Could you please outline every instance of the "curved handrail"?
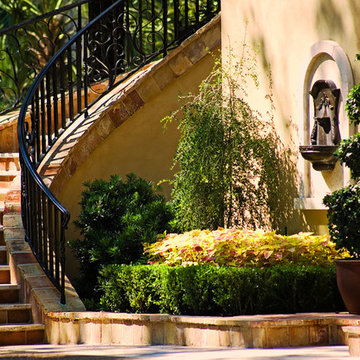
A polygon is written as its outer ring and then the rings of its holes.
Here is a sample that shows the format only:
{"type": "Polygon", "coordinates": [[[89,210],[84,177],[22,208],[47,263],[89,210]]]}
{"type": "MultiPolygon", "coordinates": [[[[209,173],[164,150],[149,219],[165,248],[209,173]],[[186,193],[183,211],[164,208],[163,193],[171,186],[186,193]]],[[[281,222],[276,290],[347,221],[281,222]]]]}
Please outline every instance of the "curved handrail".
{"type": "Polygon", "coordinates": [[[154,59],[166,55],[168,50],[174,47],[185,37],[196,30],[215,15],[220,10],[220,0],[213,9],[214,1],[198,0],[172,1],[173,11],[169,12],[168,0],[138,0],[132,4],[130,0],[118,0],[76,33],[51,59],[35,79],[30,88],[21,107],[18,124],[18,133],[20,160],[22,171],[22,211],[25,236],[40,264],[50,279],[61,293],[61,303],[65,303],[65,230],[70,217],[68,212],[46,186],[37,171],[42,160],[65,129],[81,116],[87,117],[90,107],[115,86],[126,79],[135,71],[154,59]],[[188,14],[194,14],[192,21],[188,14]]]}

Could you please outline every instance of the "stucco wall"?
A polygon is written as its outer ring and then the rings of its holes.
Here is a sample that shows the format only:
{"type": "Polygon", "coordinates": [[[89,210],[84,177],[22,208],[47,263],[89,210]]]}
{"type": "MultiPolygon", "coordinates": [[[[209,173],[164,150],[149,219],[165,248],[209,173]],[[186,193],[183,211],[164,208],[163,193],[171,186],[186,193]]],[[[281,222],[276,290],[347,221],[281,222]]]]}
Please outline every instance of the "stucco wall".
{"type": "MultiPolygon", "coordinates": [[[[311,230],[321,234],[327,231],[326,211],[321,203],[322,195],[339,187],[348,180],[348,173],[337,165],[335,172],[316,172],[299,158],[298,148],[301,143],[303,121],[301,111],[304,99],[302,93],[307,90],[303,88],[304,77],[308,70],[309,52],[313,45],[328,40],[334,41],[347,56],[355,83],[360,81],[360,63],[355,61],[355,55],[360,50],[360,2],[356,0],[308,0],[304,1],[274,0],[259,1],[247,0],[222,0],[222,51],[224,60],[230,47],[236,55],[240,55],[240,47],[244,38],[247,44],[254,44],[259,51],[257,65],[261,75],[261,93],[250,92],[250,102],[263,111],[264,95],[270,92],[268,75],[271,73],[274,113],[277,130],[284,144],[294,151],[294,162],[299,170],[296,187],[298,191],[293,194],[294,199],[304,200],[304,205],[294,204],[300,209],[295,211],[285,225],[290,233],[298,231],[311,230]],[[306,184],[305,176],[309,178],[309,184],[306,184]]],[[[324,60],[322,67],[314,76],[332,80],[341,88],[338,65],[333,63],[330,53],[328,66],[324,60]]],[[[343,115],[344,97],[340,104],[340,115],[343,115]]],[[[344,130],[342,136],[347,137],[349,132],[344,130]]],[[[345,86],[342,90],[342,95],[346,94],[345,86]]]]}
{"type": "MultiPolygon", "coordinates": [[[[69,211],[71,215],[71,221],[66,235],[67,241],[76,238],[79,234],[72,222],[78,215],[80,211],[79,203],[81,198],[81,193],[84,189],[83,182],[96,179],[109,179],[110,175],[117,174],[125,178],[125,174],[132,173],[158,184],[159,180],[172,178],[172,160],[175,153],[179,135],[176,122],[171,123],[165,132],[161,120],[179,107],[179,94],[196,93],[200,83],[210,72],[214,64],[212,56],[208,54],[185,73],[167,86],[157,95],[151,98],[150,93],[146,94],[151,99],[109,135],[87,158],[76,170],[69,180],[61,186],[58,197],[61,202],[69,211]]],[[[67,272],[70,278],[77,274],[76,261],[68,250],[67,272]]],[[[162,188],[166,196],[170,196],[170,186],[163,183],[162,188]]],[[[164,72],[160,72],[160,77],[165,76],[164,72]]]]}

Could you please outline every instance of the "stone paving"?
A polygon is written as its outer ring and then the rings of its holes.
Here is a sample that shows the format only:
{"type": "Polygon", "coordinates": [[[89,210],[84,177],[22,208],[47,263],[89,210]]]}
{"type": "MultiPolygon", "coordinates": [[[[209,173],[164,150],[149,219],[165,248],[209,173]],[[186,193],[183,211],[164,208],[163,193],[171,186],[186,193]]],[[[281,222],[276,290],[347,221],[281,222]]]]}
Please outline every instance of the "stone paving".
{"type": "Polygon", "coordinates": [[[30,346],[10,346],[0,348],[0,359],[62,359],[71,360],[75,359],[84,360],[95,360],[102,359],[109,360],[122,359],[177,360],[227,360],[238,359],[285,360],[324,359],[322,360],[341,359],[355,359],[354,357],[350,357],[347,346],[300,347],[293,348],[273,349],[210,349],[187,347],[152,346],[136,347],[112,346],[64,345],[34,345],[30,346]]]}

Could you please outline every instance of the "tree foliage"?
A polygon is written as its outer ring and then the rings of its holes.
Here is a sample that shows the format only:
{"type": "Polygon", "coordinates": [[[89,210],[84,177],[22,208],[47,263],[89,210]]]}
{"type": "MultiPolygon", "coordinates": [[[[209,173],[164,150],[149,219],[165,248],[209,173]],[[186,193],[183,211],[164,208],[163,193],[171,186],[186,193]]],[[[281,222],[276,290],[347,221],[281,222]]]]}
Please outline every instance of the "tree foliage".
{"type": "Polygon", "coordinates": [[[198,95],[190,94],[181,98],[182,104],[180,110],[165,119],[167,121],[178,120],[178,125],[181,135],[174,160],[174,167],[177,171],[174,178],[172,196],[180,229],[185,230],[236,226],[255,228],[259,227],[278,228],[284,226],[284,212],[290,213],[291,204],[280,203],[280,193],[286,196],[294,189],[294,181],[285,174],[295,174],[289,153],[284,148],[274,128],[273,119],[269,113],[265,116],[251,107],[248,101],[247,88],[252,85],[258,86],[258,77],[255,70],[255,57],[249,48],[244,44],[244,51],[240,60],[230,54],[228,63],[222,66],[218,59],[211,75],[200,84],[198,95]]]}

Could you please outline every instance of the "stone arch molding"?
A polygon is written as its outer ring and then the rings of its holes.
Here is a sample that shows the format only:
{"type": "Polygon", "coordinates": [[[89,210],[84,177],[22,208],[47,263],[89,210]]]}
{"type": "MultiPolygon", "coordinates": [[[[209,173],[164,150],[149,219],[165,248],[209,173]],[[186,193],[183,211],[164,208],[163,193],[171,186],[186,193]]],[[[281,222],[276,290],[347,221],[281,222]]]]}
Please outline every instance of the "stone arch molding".
{"type": "MultiPolygon", "coordinates": [[[[342,48],[337,42],[329,40],[322,40],[313,44],[310,48],[305,58],[299,83],[301,88],[299,90],[299,115],[298,119],[299,143],[301,145],[309,144],[309,136],[311,127],[310,110],[311,106],[309,92],[313,78],[317,70],[324,61],[329,60],[334,61],[339,71],[341,84],[336,84],[341,90],[341,98],[339,104],[339,121],[341,138],[347,138],[354,132],[354,128],[351,128],[345,112],[344,105],[345,100],[354,83],[353,75],[350,63],[346,54],[342,48]]],[[[300,196],[302,199],[300,208],[307,209],[314,209],[325,208],[322,204],[322,199],[315,199],[312,194],[311,173],[310,163],[307,162],[299,155],[298,167],[300,178],[300,196]]],[[[349,173],[342,168],[342,174],[341,187],[349,181],[349,173]]]]}

